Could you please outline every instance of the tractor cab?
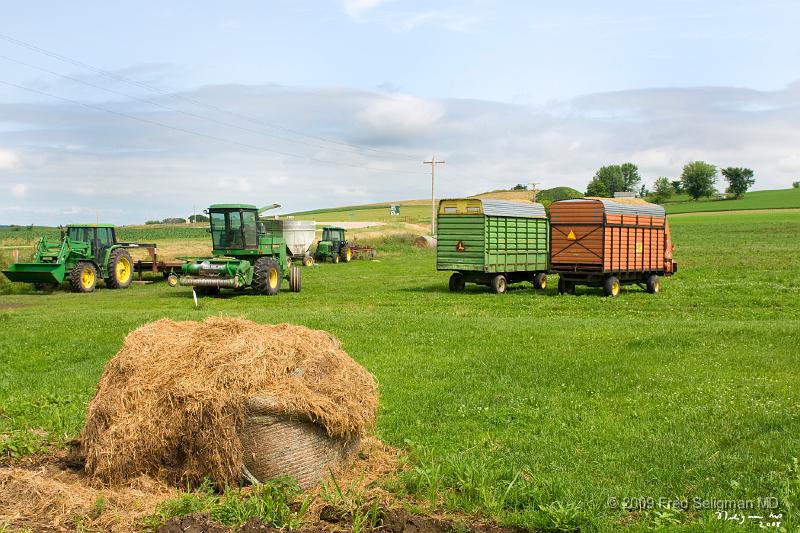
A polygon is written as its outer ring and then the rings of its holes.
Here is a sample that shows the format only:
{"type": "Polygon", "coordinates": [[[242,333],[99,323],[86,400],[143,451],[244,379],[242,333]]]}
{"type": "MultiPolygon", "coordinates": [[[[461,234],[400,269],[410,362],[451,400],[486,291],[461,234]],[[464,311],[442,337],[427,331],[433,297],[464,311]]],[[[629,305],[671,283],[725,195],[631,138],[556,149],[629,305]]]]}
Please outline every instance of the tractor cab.
{"type": "Polygon", "coordinates": [[[68,225],[66,229],[66,235],[72,243],[84,243],[88,245],[94,257],[100,257],[104,254],[105,250],[117,244],[115,230],[112,225],[102,224],[96,224],[94,225],[68,225]]]}
{"type": "Polygon", "coordinates": [[[259,246],[258,233],[264,233],[258,222],[258,210],[254,205],[240,204],[219,204],[211,206],[208,210],[213,247],[215,254],[218,250],[227,252],[233,250],[256,250],[259,246]]]}
{"type": "Polygon", "coordinates": [[[346,241],[344,228],[333,226],[323,226],[322,239],[318,242],[315,257],[316,261],[324,261],[329,259],[335,263],[340,261],[349,262],[352,258],[352,251],[348,242],[346,241]]]}

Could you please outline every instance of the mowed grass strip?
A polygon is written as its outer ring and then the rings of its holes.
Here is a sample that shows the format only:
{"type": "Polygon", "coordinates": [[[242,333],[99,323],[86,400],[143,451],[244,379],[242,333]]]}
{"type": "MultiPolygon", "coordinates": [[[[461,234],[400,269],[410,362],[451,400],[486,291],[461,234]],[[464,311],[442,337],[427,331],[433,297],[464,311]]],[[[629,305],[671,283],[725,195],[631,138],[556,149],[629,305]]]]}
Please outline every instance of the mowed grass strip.
{"type": "Polygon", "coordinates": [[[215,314],[240,315],[262,322],[291,322],[331,331],[342,340],[345,350],[377,376],[382,394],[378,436],[410,451],[412,470],[390,489],[418,497],[422,511],[434,508],[469,511],[532,528],[606,530],[664,527],[717,530],[726,527],[710,511],[657,509],[635,512],[609,508],[608,498],[729,499],[779,498],[784,526],[797,527],[796,509],[800,502],[800,349],[800,212],[779,212],[722,216],[682,216],[671,220],[680,272],[663,283],[661,295],[649,295],[636,286],[626,286],[618,299],[603,298],[599,289],[578,288],[578,296],[557,296],[553,278],[547,291],[535,291],[526,282],[499,296],[472,285],[462,295],[447,292],[448,273],[436,273],[434,252],[390,245],[378,260],[303,269],[303,292],[267,298],[245,294],[202,299],[200,309],[193,308],[189,289],[156,284],[135,286],[125,291],[100,290],[86,296],[66,292],[17,294],[0,299],[0,434],[5,435],[6,454],[34,451],[42,440],[61,442],[76,436],[103,365],[119,349],[125,334],[142,323],[160,318],[198,319],[215,314]]]}

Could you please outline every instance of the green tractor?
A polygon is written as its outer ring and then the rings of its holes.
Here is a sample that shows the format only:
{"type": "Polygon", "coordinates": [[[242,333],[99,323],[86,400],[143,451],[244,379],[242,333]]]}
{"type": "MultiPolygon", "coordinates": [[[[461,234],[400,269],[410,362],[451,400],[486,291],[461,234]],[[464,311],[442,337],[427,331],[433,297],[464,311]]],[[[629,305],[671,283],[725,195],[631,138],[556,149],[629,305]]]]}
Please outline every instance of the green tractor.
{"type": "Polygon", "coordinates": [[[193,287],[196,292],[202,295],[218,294],[222,288],[230,288],[238,291],[251,287],[256,294],[272,296],[279,292],[284,273],[288,272],[289,287],[292,292],[299,292],[301,288],[301,271],[287,260],[286,245],[281,231],[271,226],[267,228],[264,221],[259,220],[259,213],[280,206],[274,205],[260,209],[248,204],[214,204],[204,212],[209,216],[210,230],[213,247],[213,257],[189,259],[182,267],[183,275],[178,283],[193,287]]]}
{"type": "Polygon", "coordinates": [[[32,262],[11,264],[3,273],[10,281],[32,283],[38,288],[54,287],[68,279],[73,291],[86,293],[94,291],[99,278],[104,278],[106,286],[113,289],[123,289],[129,287],[133,279],[133,262],[127,248],[155,247],[155,244],[122,243],[117,241],[114,225],[95,224],[93,225],[69,225],[62,233],[60,241],[50,242],[43,236],[37,244],[32,262]]]}
{"type": "Polygon", "coordinates": [[[344,228],[333,226],[324,226],[321,240],[318,242],[314,257],[317,262],[322,262],[328,260],[338,264],[340,261],[349,262],[353,259],[353,251],[350,244],[345,238],[345,232],[344,228]]]}

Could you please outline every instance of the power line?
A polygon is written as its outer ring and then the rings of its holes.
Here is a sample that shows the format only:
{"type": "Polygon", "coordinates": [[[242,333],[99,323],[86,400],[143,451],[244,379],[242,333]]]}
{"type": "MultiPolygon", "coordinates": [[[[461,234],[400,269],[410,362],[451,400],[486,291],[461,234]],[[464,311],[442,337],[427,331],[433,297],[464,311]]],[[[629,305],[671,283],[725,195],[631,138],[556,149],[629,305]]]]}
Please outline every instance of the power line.
{"type": "Polygon", "coordinates": [[[298,136],[310,138],[325,142],[349,147],[353,149],[370,151],[379,154],[416,162],[417,158],[405,154],[337,140],[308,134],[277,124],[257,119],[185,96],[173,93],[143,82],[114,73],[78,60],[43,48],[28,42],[0,33],[0,38],[10,43],[67,63],[90,70],[98,74],[132,85],[176,99],[186,101],[194,105],[230,115],[249,122],[284,131],[298,136]]]}
{"type": "Polygon", "coordinates": [[[64,74],[3,55],[0,55],[0,59],[8,61],[52,75],[56,76],[97,89],[113,94],[151,105],[165,110],[201,120],[251,133],[252,133],[283,141],[302,144],[308,146],[350,155],[364,155],[351,151],[347,151],[319,144],[310,143],[302,140],[297,140],[272,134],[224,121],[219,120],[203,115],[186,111],[165,105],[150,99],[137,96],[121,91],[111,89],[71,76],[64,74]]]}
{"type": "Polygon", "coordinates": [[[371,171],[390,172],[408,174],[420,174],[420,172],[364,166],[322,159],[311,156],[306,156],[257,146],[231,139],[203,133],[126,113],[52,94],[48,92],[6,81],[0,79],[0,84],[6,85],[30,92],[49,97],[97,111],[103,112],[123,117],[140,122],[195,136],[239,146],[255,150],[272,153],[294,158],[311,160],[320,163],[345,166],[371,171]]]}

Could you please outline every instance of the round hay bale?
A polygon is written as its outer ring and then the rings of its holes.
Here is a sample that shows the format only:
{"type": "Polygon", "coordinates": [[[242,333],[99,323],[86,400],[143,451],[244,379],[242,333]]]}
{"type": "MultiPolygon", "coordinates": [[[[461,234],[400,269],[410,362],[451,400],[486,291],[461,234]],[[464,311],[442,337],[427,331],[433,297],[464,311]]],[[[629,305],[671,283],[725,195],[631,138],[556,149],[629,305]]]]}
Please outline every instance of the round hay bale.
{"type": "Polygon", "coordinates": [[[414,239],[413,245],[418,248],[436,248],[437,242],[437,238],[430,236],[419,236],[414,239]]]}
{"type": "MultiPolygon", "coordinates": [[[[264,412],[264,403],[254,399],[270,397],[269,414],[293,423],[300,420],[322,430],[330,441],[324,445],[335,448],[343,442],[353,443],[374,424],[377,412],[377,386],[372,376],[341,349],[338,340],[326,332],[288,324],[264,325],[239,318],[211,317],[201,322],[180,322],[164,319],[144,325],[128,335],[121,349],[106,366],[88,410],[80,444],[87,473],[102,483],[117,484],[142,474],[183,486],[198,485],[207,477],[221,486],[237,484],[245,467],[245,449],[257,455],[275,444],[271,439],[285,438],[290,425],[296,432],[300,426],[290,424],[272,434],[254,429],[256,424],[247,417],[248,404],[252,413],[264,412]]],[[[281,444],[289,460],[311,441],[298,438],[281,444]]],[[[262,477],[269,471],[260,464],[251,463],[262,477]]],[[[326,457],[321,443],[315,456],[326,457]]],[[[306,426],[301,426],[307,436],[314,432],[306,426]]],[[[293,474],[278,466],[275,470],[293,474]]]]}
{"type": "Polygon", "coordinates": [[[244,474],[249,481],[257,483],[283,476],[293,476],[303,489],[314,486],[332,469],[353,458],[358,449],[360,439],[358,435],[347,438],[329,436],[322,425],[312,422],[302,413],[282,412],[273,398],[252,398],[246,401],[246,420],[239,434],[244,452],[244,474]]]}

